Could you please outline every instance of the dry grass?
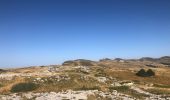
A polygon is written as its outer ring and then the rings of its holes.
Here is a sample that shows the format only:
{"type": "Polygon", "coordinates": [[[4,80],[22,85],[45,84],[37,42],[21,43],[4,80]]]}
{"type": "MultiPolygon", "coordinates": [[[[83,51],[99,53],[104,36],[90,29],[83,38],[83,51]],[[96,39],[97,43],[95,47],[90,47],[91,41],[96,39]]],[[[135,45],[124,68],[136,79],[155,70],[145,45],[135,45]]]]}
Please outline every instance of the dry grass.
{"type": "MultiPolygon", "coordinates": [[[[81,79],[81,78],[83,74],[73,73],[74,72],[68,74],[70,78],[69,80],[62,80],[58,81],[54,79],[51,80],[49,77],[44,77],[41,79],[46,80],[48,81],[39,84],[39,88],[36,90],[34,91],[37,92],[46,92],[57,91],[55,92],[64,91],[70,89],[74,90],[87,89],[100,89],[100,87],[96,86],[99,84],[97,80],[93,79],[92,77],[88,77],[88,75],[86,79],[81,79]]],[[[31,82],[35,79],[33,77],[31,80],[28,81],[31,82]]]]}
{"type": "MultiPolygon", "coordinates": [[[[127,62],[123,63],[113,62],[103,62],[98,64],[101,66],[94,66],[90,67],[90,70],[89,74],[85,74],[81,72],[79,72],[75,70],[70,68],[70,66],[62,68],[64,69],[65,68],[69,69],[68,71],[64,70],[58,73],[54,73],[54,75],[65,74],[66,74],[72,79],[68,80],[63,80],[59,82],[54,80],[55,81],[50,81],[47,76],[32,76],[32,79],[26,79],[23,77],[17,77],[9,81],[0,79],[0,94],[10,93],[11,87],[16,84],[24,82],[33,82],[33,80],[37,77],[45,78],[49,80],[48,82],[42,83],[38,83],[40,87],[33,92],[47,92],[54,91],[58,92],[59,91],[71,89],[76,90],[84,88],[86,89],[90,89],[99,88],[103,91],[106,91],[108,88],[108,84],[111,84],[113,80],[108,80],[110,81],[102,84],[97,81],[95,75],[97,75],[116,78],[118,80],[130,80],[135,82],[139,84],[148,83],[161,84],[161,86],[168,86],[170,83],[170,68],[163,67],[159,68],[153,68],[156,74],[156,76],[150,77],[139,77],[135,75],[137,71],[138,71],[142,68],[146,69],[150,69],[144,65],[147,63],[143,62],[138,63],[134,62],[127,62]],[[86,81],[86,79],[81,79],[81,76],[86,76],[88,77],[86,81]]],[[[10,73],[36,73],[40,72],[47,71],[47,67],[30,67],[28,68],[22,68],[10,70],[9,74],[10,73]]]]}
{"type": "Polygon", "coordinates": [[[135,75],[136,73],[136,71],[131,70],[127,69],[119,70],[121,69],[117,70],[119,69],[115,70],[114,69],[110,70],[106,70],[108,71],[106,72],[108,76],[111,76],[116,78],[120,80],[130,80],[149,83],[154,83],[168,85],[170,84],[170,73],[165,73],[169,70],[166,70],[166,72],[160,72],[165,74],[160,74],[160,73],[157,69],[156,72],[156,76],[150,77],[140,77],[135,75]]]}
{"type": "Polygon", "coordinates": [[[0,83],[3,84],[3,87],[0,88],[0,94],[3,94],[10,93],[10,91],[13,85],[20,83],[25,82],[25,79],[21,77],[17,77],[12,80],[10,81],[4,81],[0,83]]]}
{"type": "Polygon", "coordinates": [[[137,93],[137,92],[131,89],[129,88],[131,87],[125,86],[118,86],[116,87],[109,87],[110,91],[115,90],[119,91],[118,92],[130,95],[139,99],[144,99],[142,98],[147,97],[147,95],[141,93],[137,93]]]}
{"type": "Polygon", "coordinates": [[[159,88],[169,88],[170,90],[170,85],[165,85],[159,84],[155,84],[152,86],[159,88]]]}
{"type": "Polygon", "coordinates": [[[152,89],[148,89],[144,90],[154,94],[163,95],[161,94],[165,95],[169,95],[170,97],[170,90],[165,89],[161,89],[153,88],[152,89]]]}

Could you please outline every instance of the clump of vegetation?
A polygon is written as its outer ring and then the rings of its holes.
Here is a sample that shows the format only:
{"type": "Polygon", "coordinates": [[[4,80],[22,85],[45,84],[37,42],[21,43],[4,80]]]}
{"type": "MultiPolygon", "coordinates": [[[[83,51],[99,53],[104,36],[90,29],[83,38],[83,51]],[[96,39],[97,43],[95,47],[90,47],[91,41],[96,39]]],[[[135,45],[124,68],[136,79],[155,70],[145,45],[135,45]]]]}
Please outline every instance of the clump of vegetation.
{"type": "Polygon", "coordinates": [[[135,74],[138,76],[142,76],[143,77],[147,76],[147,75],[144,69],[142,69],[135,74]]]}
{"type": "Polygon", "coordinates": [[[148,76],[155,76],[155,72],[150,69],[149,68],[147,72],[146,72],[148,76]]]}
{"type": "Polygon", "coordinates": [[[35,90],[37,87],[37,85],[33,83],[20,83],[18,84],[17,84],[13,86],[12,85],[11,92],[25,92],[35,90]]]}
{"type": "Polygon", "coordinates": [[[142,69],[136,73],[137,76],[146,77],[155,76],[155,72],[153,71],[151,70],[153,69],[149,69],[146,71],[143,69],[142,69]]]}

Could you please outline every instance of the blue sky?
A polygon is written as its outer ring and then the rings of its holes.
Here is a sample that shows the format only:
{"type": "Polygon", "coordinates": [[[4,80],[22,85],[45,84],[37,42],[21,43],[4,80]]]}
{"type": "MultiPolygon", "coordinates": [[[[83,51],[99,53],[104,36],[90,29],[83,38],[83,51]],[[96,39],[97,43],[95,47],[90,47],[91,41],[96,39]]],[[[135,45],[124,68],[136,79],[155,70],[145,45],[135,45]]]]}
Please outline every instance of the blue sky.
{"type": "Polygon", "coordinates": [[[39,65],[59,64],[66,60],[73,59],[86,59],[97,60],[101,58],[113,58],[117,57],[126,58],[138,58],[147,56],[154,57],[158,57],[168,55],[170,55],[170,0],[0,0],[0,67],[11,67],[39,65]]]}

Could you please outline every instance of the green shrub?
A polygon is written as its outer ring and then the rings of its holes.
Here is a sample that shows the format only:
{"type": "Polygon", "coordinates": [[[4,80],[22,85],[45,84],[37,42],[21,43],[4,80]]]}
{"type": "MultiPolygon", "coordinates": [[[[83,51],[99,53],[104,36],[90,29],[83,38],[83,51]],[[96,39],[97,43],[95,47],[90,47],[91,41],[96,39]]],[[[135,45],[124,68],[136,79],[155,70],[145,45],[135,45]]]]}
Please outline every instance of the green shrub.
{"type": "Polygon", "coordinates": [[[149,70],[146,72],[148,76],[154,76],[155,75],[155,71],[154,73],[151,69],[147,69],[149,70]]]}
{"type": "Polygon", "coordinates": [[[144,77],[155,76],[155,72],[154,72],[150,69],[149,68],[146,72],[144,69],[142,69],[135,74],[138,76],[144,77]]]}
{"type": "Polygon", "coordinates": [[[146,77],[147,75],[144,69],[142,69],[135,74],[138,76],[146,77]]]}
{"type": "Polygon", "coordinates": [[[37,87],[37,85],[33,83],[20,83],[18,84],[17,84],[13,86],[12,85],[11,92],[25,92],[35,90],[37,87]]]}

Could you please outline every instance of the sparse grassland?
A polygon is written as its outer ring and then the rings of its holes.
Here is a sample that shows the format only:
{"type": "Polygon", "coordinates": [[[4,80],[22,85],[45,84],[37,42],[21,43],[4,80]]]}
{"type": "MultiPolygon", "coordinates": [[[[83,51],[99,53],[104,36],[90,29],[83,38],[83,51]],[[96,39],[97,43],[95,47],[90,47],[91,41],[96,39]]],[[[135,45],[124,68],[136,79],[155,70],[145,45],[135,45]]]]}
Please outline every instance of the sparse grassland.
{"type": "Polygon", "coordinates": [[[148,89],[144,90],[154,94],[161,95],[169,95],[170,97],[170,90],[164,89],[152,88],[150,89],[148,89]]]}
{"type": "MultiPolygon", "coordinates": [[[[18,92],[25,92],[30,91],[35,93],[50,92],[58,92],[70,90],[78,91],[83,90],[83,91],[94,90],[98,90],[103,92],[110,93],[115,90],[119,92],[120,93],[126,94],[139,99],[142,99],[148,96],[148,95],[141,93],[139,93],[128,86],[123,86],[122,82],[134,82],[135,86],[139,88],[144,88],[144,90],[154,94],[164,94],[169,95],[170,93],[170,80],[170,69],[165,67],[157,68],[153,68],[151,69],[155,72],[155,76],[147,77],[140,77],[136,75],[137,71],[139,71],[142,67],[146,70],[150,69],[143,64],[134,62],[133,63],[129,62],[122,63],[106,61],[108,62],[101,62],[99,65],[101,66],[95,65],[93,61],[93,66],[82,66],[88,68],[84,70],[76,66],[62,66],[61,70],[60,70],[56,72],[48,72],[48,67],[45,66],[41,67],[36,67],[24,68],[11,70],[8,72],[4,72],[9,75],[13,75],[10,73],[14,73],[14,77],[5,79],[4,78],[0,78],[0,94],[8,94],[18,92]],[[113,86],[114,81],[119,82],[120,86],[113,86]],[[23,75],[32,75],[30,76],[22,76],[23,75]],[[21,74],[21,76],[16,75],[21,74]],[[103,79],[105,81],[100,81],[103,79]]],[[[88,98],[89,100],[94,98],[98,98],[99,95],[89,95],[88,98]]],[[[102,97],[99,99],[104,100],[110,100],[110,98],[102,98],[102,97]]],[[[78,65],[81,63],[77,61],[78,65]]],[[[86,65],[86,61],[85,64],[86,65]]]]}
{"type": "Polygon", "coordinates": [[[157,72],[160,70],[156,70],[156,74],[157,73],[155,76],[149,77],[139,77],[135,75],[136,73],[135,69],[133,72],[133,70],[125,69],[118,69],[114,70],[114,69],[109,70],[108,68],[107,72],[106,70],[107,76],[111,76],[116,78],[120,80],[131,80],[138,81],[138,83],[153,83],[160,84],[169,85],[170,83],[170,73],[167,72],[170,71],[170,69],[168,69],[163,73],[165,74],[158,74],[163,72],[157,72]]]}
{"type": "Polygon", "coordinates": [[[1,85],[0,90],[0,94],[5,94],[10,93],[10,91],[13,85],[20,83],[25,82],[25,79],[21,77],[16,77],[11,80],[0,79],[0,83],[1,85]]]}

